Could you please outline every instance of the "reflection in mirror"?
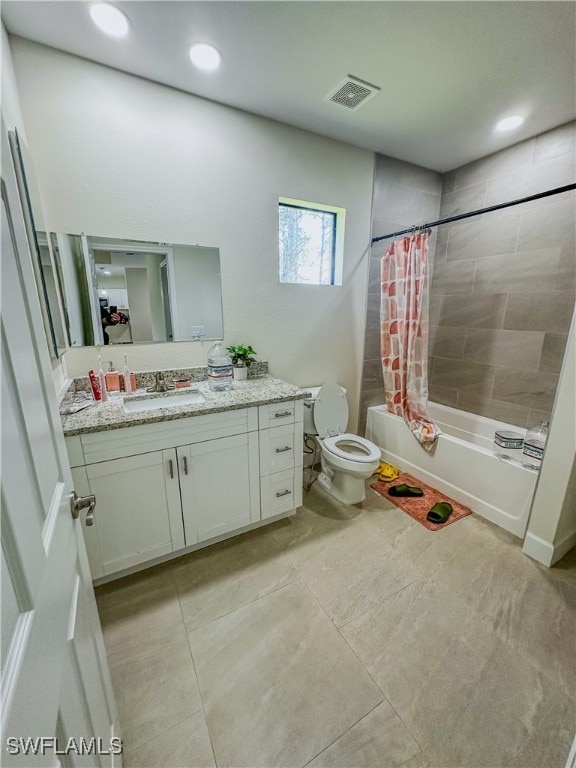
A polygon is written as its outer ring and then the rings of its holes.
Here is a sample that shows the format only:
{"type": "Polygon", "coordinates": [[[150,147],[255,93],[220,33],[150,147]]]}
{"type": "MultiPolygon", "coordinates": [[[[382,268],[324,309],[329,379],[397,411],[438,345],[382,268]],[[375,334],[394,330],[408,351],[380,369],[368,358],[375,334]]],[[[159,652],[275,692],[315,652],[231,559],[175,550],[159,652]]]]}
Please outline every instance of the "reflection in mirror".
{"type": "Polygon", "coordinates": [[[38,189],[32,161],[26,146],[21,140],[16,130],[9,132],[9,138],[30,249],[45,329],[51,356],[56,357],[66,348],[66,342],[62,320],[60,287],[56,266],[53,261],[49,241],[45,233],[38,189]]]}
{"type": "Polygon", "coordinates": [[[221,339],[223,335],[219,250],[215,248],[58,233],[50,236],[61,267],[66,320],[72,347],[98,344],[130,344],[221,339]]]}

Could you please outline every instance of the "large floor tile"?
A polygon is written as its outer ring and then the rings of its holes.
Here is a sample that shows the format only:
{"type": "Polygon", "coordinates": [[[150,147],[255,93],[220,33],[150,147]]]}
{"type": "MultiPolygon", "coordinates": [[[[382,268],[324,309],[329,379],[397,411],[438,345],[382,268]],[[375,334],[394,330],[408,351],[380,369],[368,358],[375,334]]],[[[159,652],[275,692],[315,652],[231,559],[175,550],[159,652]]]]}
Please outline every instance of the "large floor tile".
{"type": "Polygon", "coordinates": [[[307,765],[316,768],[374,768],[380,767],[389,768],[406,765],[406,762],[421,755],[420,747],[387,701],[384,701],[351,728],[307,765]]]}
{"type": "Polygon", "coordinates": [[[339,540],[345,545],[353,539],[364,539],[372,534],[376,528],[371,517],[361,505],[346,506],[338,503],[316,484],[309,492],[304,494],[304,503],[295,516],[290,518],[286,525],[277,528],[274,533],[275,540],[281,545],[292,562],[297,568],[339,540]]]}
{"type": "Polygon", "coordinates": [[[282,548],[275,540],[271,531],[262,529],[188,555],[174,562],[173,574],[181,605],[185,624],[188,632],[296,580],[297,574],[290,560],[282,552],[282,548]]]}
{"type": "Polygon", "coordinates": [[[202,709],[202,704],[188,644],[185,637],[177,643],[152,655],[140,656],[110,667],[124,743],[127,749],[134,749],[202,709]]]}
{"type": "Polygon", "coordinates": [[[151,573],[146,571],[108,585],[106,591],[98,590],[97,596],[99,613],[107,651],[111,664],[117,664],[163,651],[167,652],[173,643],[181,643],[186,636],[177,594],[169,571],[152,569],[151,573]]]}
{"type": "Polygon", "coordinates": [[[430,583],[416,583],[366,613],[343,628],[342,633],[375,679],[398,714],[429,757],[430,765],[455,768],[489,766],[520,765],[517,755],[553,710],[560,716],[551,725],[546,748],[556,756],[551,765],[561,765],[559,756],[567,754],[569,744],[566,735],[574,721],[574,703],[536,667],[500,640],[468,605],[453,594],[430,583]]]}
{"type": "Polygon", "coordinates": [[[420,578],[421,573],[411,562],[388,545],[384,534],[377,534],[369,527],[364,537],[355,538],[353,529],[347,537],[337,537],[317,554],[304,562],[299,568],[299,572],[335,624],[340,627],[381,600],[385,599],[420,578]]]}
{"type": "Polygon", "coordinates": [[[214,768],[215,763],[209,736],[203,712],[197,712],[196,714],[169,729],[137,749],[127,751],[124,757],[124,768],[214,768]]]}
{"type": "Polygon", "coordinates": [[[252,768],[278,766],[303,766],[318,754],[383,700],[382,694],[303,583],[296,582],[192,632],[189,637],[218,766],[248,766],[252,768]]]}

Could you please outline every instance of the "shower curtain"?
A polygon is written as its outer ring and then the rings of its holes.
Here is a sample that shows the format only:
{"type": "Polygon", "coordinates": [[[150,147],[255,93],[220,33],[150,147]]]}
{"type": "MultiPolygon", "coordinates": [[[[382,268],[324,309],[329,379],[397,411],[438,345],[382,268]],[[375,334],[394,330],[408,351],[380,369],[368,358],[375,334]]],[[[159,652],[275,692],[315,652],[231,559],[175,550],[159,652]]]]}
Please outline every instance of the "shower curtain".
{"type": "Polygon", "coordinates": [[[414,435],[427,451],[432,448],[440,432],[427,415],[428,385],[427,366],[428,342],[428,233],[420,233],[404,237],[392,243],[382,259],[381,272],[381,352],[387,411],[402,416],[414,435]]]}

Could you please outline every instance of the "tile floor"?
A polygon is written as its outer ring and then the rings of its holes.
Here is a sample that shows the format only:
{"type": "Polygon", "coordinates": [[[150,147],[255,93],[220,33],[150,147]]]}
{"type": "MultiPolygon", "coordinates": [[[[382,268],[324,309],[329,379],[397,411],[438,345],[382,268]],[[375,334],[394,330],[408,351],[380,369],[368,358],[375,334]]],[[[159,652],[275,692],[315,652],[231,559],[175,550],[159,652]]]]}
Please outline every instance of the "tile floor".
{"type": "Polygon", "coordinates": [[[504,768],[563,768],[576,728],[576,555],[570,555],[549,571],[522,554],[518,540],[474,515],[437,532],[430,532],[371,490],[362,508],[338,506],[314,486],[296,516],[99,588],[97,596],[123,733],[126,767],[175,768],[298,768],[305,766],[359,768],[504,768]]]}

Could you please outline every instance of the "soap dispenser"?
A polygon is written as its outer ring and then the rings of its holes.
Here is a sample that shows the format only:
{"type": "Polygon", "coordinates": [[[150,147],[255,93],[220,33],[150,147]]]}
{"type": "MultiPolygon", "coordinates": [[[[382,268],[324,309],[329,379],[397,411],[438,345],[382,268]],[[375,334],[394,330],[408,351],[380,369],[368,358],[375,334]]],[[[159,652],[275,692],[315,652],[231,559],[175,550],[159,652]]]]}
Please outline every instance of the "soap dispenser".
{"type": "Polygon", "coordinates": [[[106,381],[106,385],[108,392],[120,392],[120,376],[118,371],[114,369],[112,361],[110,361],[108,370],[105,375],[106,381]]]}

